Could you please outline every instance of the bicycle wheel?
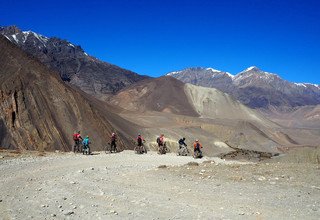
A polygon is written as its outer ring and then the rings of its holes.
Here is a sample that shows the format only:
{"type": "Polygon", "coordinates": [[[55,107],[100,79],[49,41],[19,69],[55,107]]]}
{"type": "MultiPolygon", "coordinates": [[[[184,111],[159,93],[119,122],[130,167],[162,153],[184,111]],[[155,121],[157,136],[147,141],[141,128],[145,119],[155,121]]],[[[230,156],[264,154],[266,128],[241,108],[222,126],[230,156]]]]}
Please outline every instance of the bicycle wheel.
{"type": "Polygon", "coordinates": [[[106,155],[107,154],[111,153],[111,147],[108,143],[108,145],[106,145],[105,150],[106,155]]]}

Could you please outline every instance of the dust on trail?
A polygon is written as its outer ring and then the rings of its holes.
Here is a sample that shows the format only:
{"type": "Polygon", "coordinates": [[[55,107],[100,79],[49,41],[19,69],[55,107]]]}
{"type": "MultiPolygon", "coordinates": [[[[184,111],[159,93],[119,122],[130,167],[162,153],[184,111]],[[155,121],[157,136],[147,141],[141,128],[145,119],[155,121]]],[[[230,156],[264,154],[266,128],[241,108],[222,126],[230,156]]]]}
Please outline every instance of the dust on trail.
{"type": "Polygon", "coordinates": [[[320,170],[316,165],[268,164],[241,163],[232,161],[226,161],[216,158],[205,158],[196,160],[191,157],[179,157],[174,154],[160,155],[154,152],[150,152],[146,155],[137,155],[130,151],[125,151],[117,154],[106,154],[102,152],[91,156],[70,153],[64,154],[50,154],[40,157],[34,156],[10,159],[0,159],[0,219],[7,219],[296,219],[320,219],[320,213],[319,201],[320,195],[319,178],[320,170]]]}

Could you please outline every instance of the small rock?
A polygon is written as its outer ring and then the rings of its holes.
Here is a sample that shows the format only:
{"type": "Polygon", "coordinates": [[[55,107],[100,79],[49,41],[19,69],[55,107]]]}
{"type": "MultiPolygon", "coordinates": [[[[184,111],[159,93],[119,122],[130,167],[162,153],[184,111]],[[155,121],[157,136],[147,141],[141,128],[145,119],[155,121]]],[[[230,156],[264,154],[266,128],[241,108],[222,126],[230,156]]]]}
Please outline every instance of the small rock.
{"type": "Polygon", "coordinates": [[[62,208],[62,205],[59,205],[58,208],[62,208]]]}
{"type": "Polygon", "coordinates": [[[1,202],[4,200],[0,199],[0,203],[1,202]]]}
{"type": "Polygon", "coordinates": [[[67,198],[65,197],[63,197],[63,200],[67,200],[67,198]]]}
{"type": "Polygon", "coordinates": [[[257,179],[260,181],[263,181],[267,179],[263,176],[261,176],[257,179]]]}
{"type": "Polygon", "coordinates": [[[239,213],[239,215],[246,215],[244,214],[246,213],[243,212],[239,213]]]}
{"type": "Polygon", "coordinates": [[[73,209],[77,209],[77,206],[74,206],[73,209]]]}
{"type": "Polygon", "coordinates": [[[117,214],[118,213],[114,210],[110,210],[109,213],[113,214],[117,214]]]}
{"type": "Polygon", "coordinates": [[[94,170],[94,167],[92,167],[89,169],[94,170]]]}
{"type": "Polygon", "coordinates": [[[76,184],[76,182],[72,181],[71,180],[70,184],[76,184]]]}
{"type": "Polygon", "coordinates": [[[84,170],[83,169],[81,170],[77,171],[80,173],[84,173],[84,170]]]}
{"type": "Polygon", "coordinates": [[[56,214],[51,214],[51,217],[56,217],[56,214]]]}
{"type": "Polygon", "coordinates": [[[199,166],[199,163],[195,162],[188,162],[187,165],[190,166],[199,166]]]}
{"type": "Polygon", "coordinates": [[[72,211],[68,211],[63,214],[65,215],[73,215],[75,213],[72,211]]]}

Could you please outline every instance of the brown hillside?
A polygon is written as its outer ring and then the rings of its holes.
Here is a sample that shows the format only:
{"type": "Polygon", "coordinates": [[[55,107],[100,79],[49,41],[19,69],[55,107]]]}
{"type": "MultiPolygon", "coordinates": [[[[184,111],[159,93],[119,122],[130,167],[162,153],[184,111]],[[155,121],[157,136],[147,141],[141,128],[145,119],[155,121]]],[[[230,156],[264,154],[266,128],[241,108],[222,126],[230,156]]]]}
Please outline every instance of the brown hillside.
{"type": "Polygon", "coordinates": [[[92,146],[93,150],[103,148],[109,140],[108,135],[115,130],[120,132],[120,140],[119,147],[124,148],[127,142],[125,131],[121,130],[122,125],[127,123],[122,119],[118,119],[106,107],[90,96],[86,96],[64,84],[57,73],[48,70],[45,66],[22,51],[2,36],[0,36],[0,147],[11,148],[45,150],[52,150],[56,149],[66,151],[71,149],[72,143],[72,133],[76,130],[81,130],[83,135],[89,135],[93,143],[92,146]],[[115,127],[106,119],[114,117],[115,127]]]}
{"type": "Polygon", "coordinates": [[[184,91],[184,83],[170,76],[160,77],[161,78],[143,80],[119,92],[115,97],[111,98],[111,103],[121,107],[128,110],[137,111],[153,111],[173,113],[175,114],[191,116],[199,116],[190,103],[184,91]]]}

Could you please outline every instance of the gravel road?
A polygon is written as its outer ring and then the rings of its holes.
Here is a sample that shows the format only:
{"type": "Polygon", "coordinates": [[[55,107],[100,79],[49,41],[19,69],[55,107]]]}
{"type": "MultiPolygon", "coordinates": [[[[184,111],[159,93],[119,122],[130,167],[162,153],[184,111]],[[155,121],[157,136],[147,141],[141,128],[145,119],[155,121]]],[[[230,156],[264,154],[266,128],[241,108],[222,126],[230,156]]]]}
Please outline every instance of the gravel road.
{"type": "Polygon", "coordinates": [[[129,150],[115,154],[106,154],[101,152],[88,156],[70,153],[47,153],[43,156],[31,156],[0,159],[0,219],[320,219],[320,170],[317,165],[305,164],[263,163],[257,164],[232,161],[224,161],[218,158],[205,158],[196,160],[191,157],[179,157],[173,154],[159,155],[154,152],[150,152],[146,155],[138,155],[129,150]]]}

